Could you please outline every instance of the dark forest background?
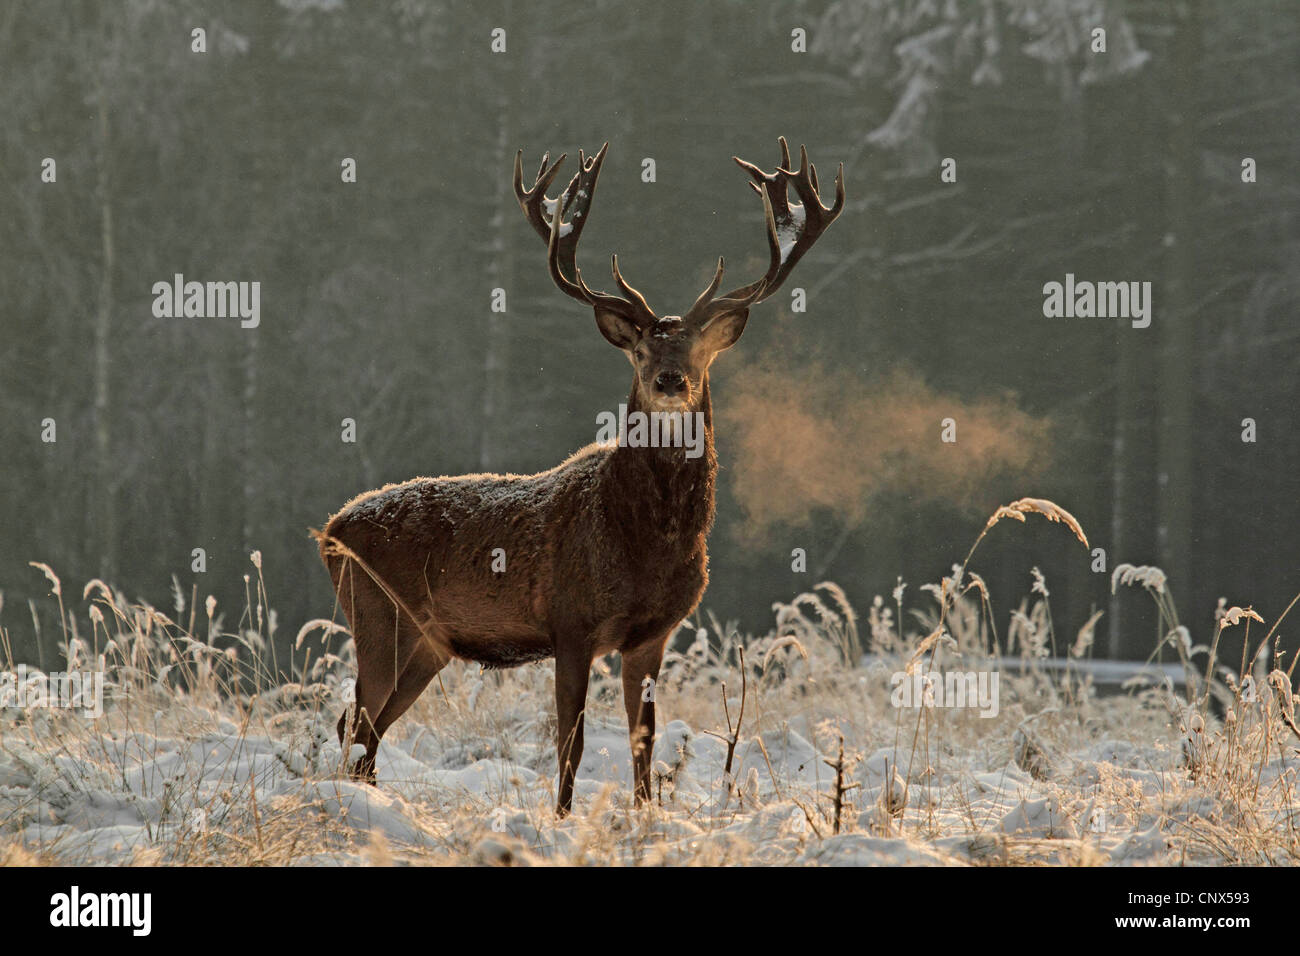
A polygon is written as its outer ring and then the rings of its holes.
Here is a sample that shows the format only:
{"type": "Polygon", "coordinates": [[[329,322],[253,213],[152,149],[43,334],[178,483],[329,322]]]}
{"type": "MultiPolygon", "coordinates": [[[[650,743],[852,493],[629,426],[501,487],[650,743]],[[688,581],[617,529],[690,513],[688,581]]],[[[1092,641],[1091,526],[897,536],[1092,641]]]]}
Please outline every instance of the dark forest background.
{"type": "MultiPolygon", "coordinates": [[[[67,603],[84,623],[79,586],[95,575],[164,608],[174,582],[238,616],[256,548],[283,636],[332,609],[332,594],[308,532],[356,492],[420,474],[544,470],[595,437],[596,415],[626,398],[629,366],[597,333],[590,313],[551,287],[541,246],[516,207],[508,179],[517,147],[532,173],[540,154],[611,145],[581,256],[593,285],[612,252],[659,312],[681,312],[705,284],[720,253],[738,280],[763,271],[762,212],[730,155],[774,166],[778,134],[807,145],[826,182],[843,159],[849,205],[790,280],[808,294],[801,313],[785,291],[754,312],[744,339],[714,367],[721,488],[705,606],[753,631],[771,626],[770,606],[823,579],[837,580],[861,609],[903,577],[914,589],[960,561],[995,506],[1026,494],[1050,498],[1076,514],[1107,562],[1158,563],[1197,638],[1209,631],[1217,597],[1255,606],[1270,624],[1300,587],[1297,292],[1300,5],[1279,0],[699,2],[163,2],[130,0],[0,6],[0,462],[0,620],[19,659],[37,659],[31,614],[58,615],[36,560],[62,575],[67,603]],[[1069,273],[1086,280],[1153,282],[1154,322],[1044,318],[1042,286],[1069,273]],[[261,281],[261,321],[154,318],[151,286],[178,273],[190,279],[261,281]],[[955,445],[938,441],[945,417],[959,423],[955,445]],[[807,549],[808,573],[791,572],[793,547],[807,549]],[[1094,26],[1106,28],[1107,52],[1090,51],[1094,26]],[[956,159],[957,182],[940,181],[943,158],[956,159]],[[342,419],[357,421],[356,443],[340,441],[342,419]],[[206,30],[207,53],[191,52],[193,28],[206,30]],[[57,160],[57,182],[40,181],[45,157],[57,160]],[[492,289],[506,290],[507,312],[491,312],[492,289]],[[193,548],[206,549],[206,573],[191,572],[193,548]],[[1257,442],[1241,441],[1243,418],[1256,420],[1257,442]],[[356,159],[357,182],[340,181],[346,157],[356,159]],[[491,52],[493,29],[506,30],[506,52],[491,52]],[[57,422],[57,442],[40,440],[45,418],[57,422]],[[1242,182],[1244,158],[1256,161],[1257,183],[1242,182]],[[655,159],[656,182],[641,181],[644,158],[655,159]],[[792,50],[794,29],[806,30],[807,52],[792,50]]],[[[1154,645],[1151,603],[1134,589],[1117,594],[1069,532],[1035,518],[991,532],[972,566],[989,581],[1000,626],[1042,568],[1059,628],[1071,633],[1097,606],[1104,652],[1142,658],[1154,645]]]]}

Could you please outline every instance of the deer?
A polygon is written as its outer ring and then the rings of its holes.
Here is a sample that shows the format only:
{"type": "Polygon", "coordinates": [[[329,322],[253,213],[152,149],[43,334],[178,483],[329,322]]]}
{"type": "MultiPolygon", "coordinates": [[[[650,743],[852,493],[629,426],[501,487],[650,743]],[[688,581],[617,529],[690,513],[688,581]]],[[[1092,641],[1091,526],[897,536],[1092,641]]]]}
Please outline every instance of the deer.
{"type": "Polygon", "coordinates": [[[720,256],[711,282],[684,314],[658,316],[620,273],[617,254],[610,259],[617,295],[589,288],[576,261],[608,143],[590,157],[580,150],[577,171],[559,197],[546,196],[567,155],[550,163],[545,153],[531,187],[524,186],[521,149],[514,158],[513,186],[522,213],[546,246],[546,267],[557,289],[593,310],[597,329],[634,367],[627,411],[693,414],[703,423],[703,449],[689,456],[678,441],[644,448],[620,440],[590,444],[549,470],[530,475],[486,473],[414,479],[361,494],[349,501],[316,533],[320,552],[354,640],[357,668],[354,698],[337,723],[346,762],[359,743],[365,750],[347,769],[353,779],[376,785],[376,754],[383,735],[452,659],[503,669],[554,657],[558,774],[555,811],[561,818],[572,811],[575,776],[583,755],[586,700],[592,662],[615,651],[620,655],[636,807],[649,801],[655,725],[655,688],[668,639],[698,606],[708,583],[707,539],[714,520],[717,472],[709,378],[711,362],[740,339],[751,308],[771,296],[844,207],[843,163],[836,174],[833,206],[823,206],[816,169],[801,146],[797,171],[781,136],[781,162],[771,173],[734,156],[762,201],[768,253],[768,270],[757,279],[718,297],[725,264],[720,256]]]}

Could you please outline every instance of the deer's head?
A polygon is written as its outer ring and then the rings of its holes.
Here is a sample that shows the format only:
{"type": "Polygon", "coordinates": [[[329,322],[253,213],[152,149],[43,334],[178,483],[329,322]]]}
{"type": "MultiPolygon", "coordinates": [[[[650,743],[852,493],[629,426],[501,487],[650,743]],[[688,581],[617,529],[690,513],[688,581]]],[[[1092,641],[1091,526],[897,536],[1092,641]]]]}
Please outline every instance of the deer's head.
{"type": "Polygon", "coordinates": [[[647,411],[687,411],[699,408],[709,367],[717,355],[737,342],[745,327],[750,309],[776,291],[802,256],[840,212],[844,204],[843,165],[837,172],[835,204],[827,210],[821,203],[816,170],[801,146],[799,170],[792,172],[788,145],[780,138],[782,162],[771,174],[735,157],[763,202],[770,264],[765,275],[718,298],[717,293],[725,268],[720,257],[712,282],[683,315],[656,316],[641,294],[620,275],[617,256],[612,256],[611,271],[619,292],[618,296],[588,288],[576,263],[577,242],[587,221],[598,175],[609,144],[589,159],[580,150],[579,169],[559,198],[545,196],[566,155],[548,166],[549,154],[544,155],[532,188],[523,188],[522,150],[516,155],[513,186],[522,209],[537,233],[547,242],[549,272],[561,291],[593,307],[597,325],[604,337],[627,355],[635,370],[638,404],[647,411]],[[801,202],[790,203],[787,188],[792,185],[801,202]]]}

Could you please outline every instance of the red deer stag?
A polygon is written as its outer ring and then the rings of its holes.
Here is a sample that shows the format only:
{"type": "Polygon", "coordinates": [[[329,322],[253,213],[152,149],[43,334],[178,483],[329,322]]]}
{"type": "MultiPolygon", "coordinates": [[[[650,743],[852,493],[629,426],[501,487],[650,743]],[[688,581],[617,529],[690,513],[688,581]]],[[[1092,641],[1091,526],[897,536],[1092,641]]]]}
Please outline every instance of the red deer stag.
{"type": "Polygon", "coordinates": [[[559,770],[557,813],[570,812],[575,773],[584,747],[583,718],[591,664],[597,656],[620,651],[637,802],[648,800],[656,708],[642,687],[657,678],[667,638],[700,601],[707,582],[706,539],[714,518],[716,473],[708,371],[715,357],[741,337],[751,307],[771,296],[844,206],[843,166],[836,176],[834,205],[822,206],[816,172],[802,147],[796,172],[783,137],[780,167],[769,173],[737,158],[763,203],[770,264],[763,277],[716,298],[723,273],[722,258],[708,287],[682,316],[657,316],[611,261],[619,296],[591,290],[577,265],[576,254],[608,143],[590,159],[579,153],[579,170],[558,199],[545,196],[566,156],[549,165],[545,155],[531,189],[524,189],[520,151],[514,163],[514,189],[527,220],[546,245],[549,274],[560,290],[592,308],[601,334],[628,357],[635,370],[627,411],[688,413],[703,424],[703,448],[633,447],[627,441],[589,445],[548,471],[529,476],[485,474],[416,479],[359,495],[332,517],[319,539],[323,558],[355,640],[358,668],[355,702],[338,722],[339,738],[365,746],[350,773],[373,784],[378,741],[451,658],[491,667],[510,667],[554,656],[559,770]]]}

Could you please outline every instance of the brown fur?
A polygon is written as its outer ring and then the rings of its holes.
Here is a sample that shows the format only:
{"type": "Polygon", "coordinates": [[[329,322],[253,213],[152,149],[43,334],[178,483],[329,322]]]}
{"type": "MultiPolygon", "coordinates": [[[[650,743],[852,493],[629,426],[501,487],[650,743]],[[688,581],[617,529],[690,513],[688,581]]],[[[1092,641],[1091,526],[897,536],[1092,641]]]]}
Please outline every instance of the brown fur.
{"type": "Polygon", "coordinates": [[[635,371],[628,412],[678,411],[703,415],[703,454],[691,458],[684,447],[586,446],[554,469],[528,476],[484,474],[416,479],[360,495],[333,516],[320,538],[321,552],[355,640],[358,664],[356,702],[337,724],[341,744],[361,743],[366,751],[351,769],[354,776],[374,782],[378,741],[450,659],[459,658],[490,667],[507,667],[555,657],[558,764],[557,812],[571,810],[574,776],[583,752],[584,712],[591,662],[600,655],[620,652],[637,802],[648,800],[656,705],[642,684],[657,680],[666,641],[675,627],[697,607],[707,584],[707,536],[713,522],[716,473],[708,370],[715,357],[741,337],[752,305],[771,295],[844,204],[842,166],[836,178],[836,205],[825,210],[817,194],[816,175],[801,147],[799,172],[793,172],[785,139],[781,139],[782,166],[770,174],[738,159],[763,200],[770,262],[765,276],[721,298],[715,297],[724,271],[720,260],[712,283],[685,315],[658,317],[611,263],[621,296],[595,292],[583,282],[575,256],[608,143],[593,158],[579,154],[579,171],[558,200],[544,196],[565,157],[549,166],[545,156],[532,189],[523,188],[521,154],[515,158],[514,189],[525,216],[547,246],[547,268],[560,291],[592,306],[600,334],[626,354],[635,371]],[[798,216],[789,207],[787,185],[804,201],[798,216]],[[493,549],[505,550],[505,570],[493,569],[493,549]],[[783,248],[777,232],[796,241],[783,248]]]}
{"type": "MultiPolygon", "coordinates": [[[[588,445],[551,470],[528,476],[484,474],[416,479],[359,495],[329,520],[320,548],[356,642],[359,668],[354,725],[340,719],[340,741],[350,734],[367,749],[354,772],[372,780],[378,740],[450,658],[459,658],[490,667],[509,667],[555,656],[558,669],[582,670],[581,697],[585,703],[586,675],[594,658],[615,651],[645,659],[632,699],[643,726],[653,705],[641,701],[643,678],[656,679],[663,647],[673,628],[696,608],[707,584],[706,538],[713,520],[716,469],[707,381],[699,398],[706,425],[703,455],[691,460],[682,448],[636,448],[588,445]],[[506,571],[492,571],[493,549],[505,549],[506,571]]],[[[571,779],[561,781],[561,803],[571,800],[571,779]]],[[[582,748],[573,744],[569,758],[575,770],[582,748]]],[[[642,407],[634,388],[628,411],[642,407]]]]}

